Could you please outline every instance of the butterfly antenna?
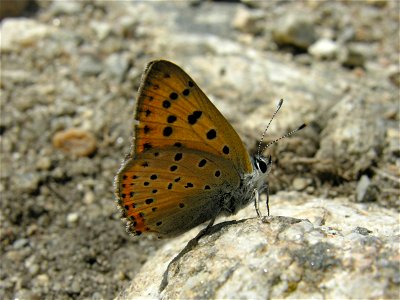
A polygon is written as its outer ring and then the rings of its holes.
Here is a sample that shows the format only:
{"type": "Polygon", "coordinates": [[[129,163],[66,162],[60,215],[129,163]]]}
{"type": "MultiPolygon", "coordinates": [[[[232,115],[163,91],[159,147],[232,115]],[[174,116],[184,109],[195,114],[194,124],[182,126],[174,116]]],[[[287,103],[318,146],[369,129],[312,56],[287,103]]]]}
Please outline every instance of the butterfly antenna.
{"type": "MultiPolygon", "coordinates": [[[[266,128],[263,133],[259,142],[258,147],[257,155],[260,156],[260,151],[262,142],[269,127],[272,121],[277,113],[280,109],[283,103],[283,99],[280,99],[280,100],[275,111],[272,116],[266,128]]],[[[265,149],[264,147],[263,152],[265,149]]]]}
{"type": "Polygon", "coordinates": [[[291,131],[284,135],[279,138],[276,139],[270,142],[263,148],[262,152],[263,152],[269,147],[282,139],[286,138],[299,131],[306,127],[306,123],[305,125],[304,123],[296,129],[291,131]]]}

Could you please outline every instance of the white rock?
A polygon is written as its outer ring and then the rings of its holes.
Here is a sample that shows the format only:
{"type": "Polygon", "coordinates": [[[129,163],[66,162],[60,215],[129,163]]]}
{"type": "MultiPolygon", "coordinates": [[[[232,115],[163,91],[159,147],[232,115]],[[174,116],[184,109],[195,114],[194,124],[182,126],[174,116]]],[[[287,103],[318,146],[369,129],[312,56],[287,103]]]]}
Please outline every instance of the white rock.
{"type": "Polygon", "coordinates": [[[111,25],[107,23],[93,20],[93,21],[90,22],[90,26],[95,32],[99,40],[103,40],[110,34],[111,30],[111,25]]]}
{"type": "Polygon", "coordinates": [[[27,47],[35,45],[39,40],[44,38],[54,32],[55,28],[38,22],[34,20],[30,19],[22,18],[16,19],[4,19],[1,24],[0,42],[0,46],[1,52],[6,51],[11,51],[16,50],[22,47],[27,47]]]}
{"type": "Polygon", "coordinates": [[[329,39],[321,39],[319,40],[313,44],[312,44],[308,50],[309,53],[314,56],[321,59],[330,59],[335,58],[338,52],[338,48],[339,48],[337,43],[329,39]]]}
{"type": "Polygon", "coordinates": [[[75,212],[73,213],[69,213],[67,216],[67,222],[70,223],[75,223],[77,222],[79,218],[79,214],[75,212]]]}
{"type": "Polygon", "coordinates": [[[276,43],[283,46],[288,45],[294,46],[301,49],[307,49],[311,44],[315,42],[316,38],[315,26],[312,20],[301,15],[297,14],[288,14],[278,21],[277,21],[273,30],[273,38],[276,43]]]}
{"type": "Polygon", "coordinates": [[[232,25],[234,28],[244,33],[259,34],[262,32],[265,26],[263,20],[265,20],[265,12],[261,10],[252,10],[241,7],[239,7],[233,20],[232,25]]]}

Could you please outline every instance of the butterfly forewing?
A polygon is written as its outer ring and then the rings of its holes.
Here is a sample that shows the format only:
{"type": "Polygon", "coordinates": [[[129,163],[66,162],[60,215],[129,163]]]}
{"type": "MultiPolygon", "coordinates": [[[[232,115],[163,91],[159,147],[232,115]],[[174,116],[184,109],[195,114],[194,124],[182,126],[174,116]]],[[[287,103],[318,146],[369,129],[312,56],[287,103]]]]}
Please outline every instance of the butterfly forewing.
{"type": "Polygon", "coordinates": [[[161,60],[151,62],[145,71],[139,91],[135,118],[140,122],[135,128],[135,153],[139,153],[152,148],[162,148],[166,146],[172,146],[190,148],[215,154],[232,161],[236,169],[246,173],[251,173],[252,167],[249,156],[240,138],[232,127],[191,78],[180,67],[170,62],[161,60]]]}

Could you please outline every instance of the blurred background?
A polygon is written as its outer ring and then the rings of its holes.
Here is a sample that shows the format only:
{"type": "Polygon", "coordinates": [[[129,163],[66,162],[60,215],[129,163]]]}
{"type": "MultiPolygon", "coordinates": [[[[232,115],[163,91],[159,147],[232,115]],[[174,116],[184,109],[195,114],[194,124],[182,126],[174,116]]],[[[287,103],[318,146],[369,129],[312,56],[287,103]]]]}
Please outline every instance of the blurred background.
{"type": "Polygon", "coordinates": [[[1,119],[0,130],[1,152],[1,254],[0,295],[2,299],[81,298],[110,299],[129,283],[149,256],[165,242],[146,237],[134,238],[127,235],[114,203],[113,180],[124,156],[129,152],[133,130],[133,110],[141,75],[148,61],[162,58],[175,62],[187,71],[236,129],[251,153],[255,151],[257,144],[279,99],[286,100],[267,134],[266,143],[297,127],[304,122],[309,125],[306,129],[268,149],[275,163],[269,179],[271,194],[281,190],[292,190],[329,199],[340,196],[354,202],[399,210],[400,162],[399,96],[400,78],[399,53],[399,22],[400,2],[392,0],[324,1],[60,1],[2,0],[0,4],[1,32],[1,119]]]}

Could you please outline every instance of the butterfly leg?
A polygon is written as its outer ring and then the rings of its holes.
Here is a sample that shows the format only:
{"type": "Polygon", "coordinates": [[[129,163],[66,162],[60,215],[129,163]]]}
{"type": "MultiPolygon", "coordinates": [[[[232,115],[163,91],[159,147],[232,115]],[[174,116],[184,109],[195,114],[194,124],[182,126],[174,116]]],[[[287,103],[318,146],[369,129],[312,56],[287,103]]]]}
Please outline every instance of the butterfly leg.
{"type": "Polygon", "coordinates": [[[269,202],[269,187],[267,183],[266,188],[266,195],[267,199],[266,200],[267,213],[268,217],[270,215],[269,202]]]}
{"type": "Polygon", "coordinates": [[[263,217],[262,216],[259,208],[259,194],[257,189],[255,189],[253,190],[254,196],[254,204],[256,212],[259,218],[263,217]]]}
{"type": "MultiPolygon", "coordinates": [[[[254,196],[254,201],[255,209],[259,218],[263,217],[262,216],[262,215],[259,208],[259,191],[256,189],[253,190],[254,196]]],[[[269,203],[269,188],[267,184],[265,188],[266,194],[266,198],[267,196],[266,202],[267,212],[267,216],[271,215],[270,214],[269,203]]]]}

